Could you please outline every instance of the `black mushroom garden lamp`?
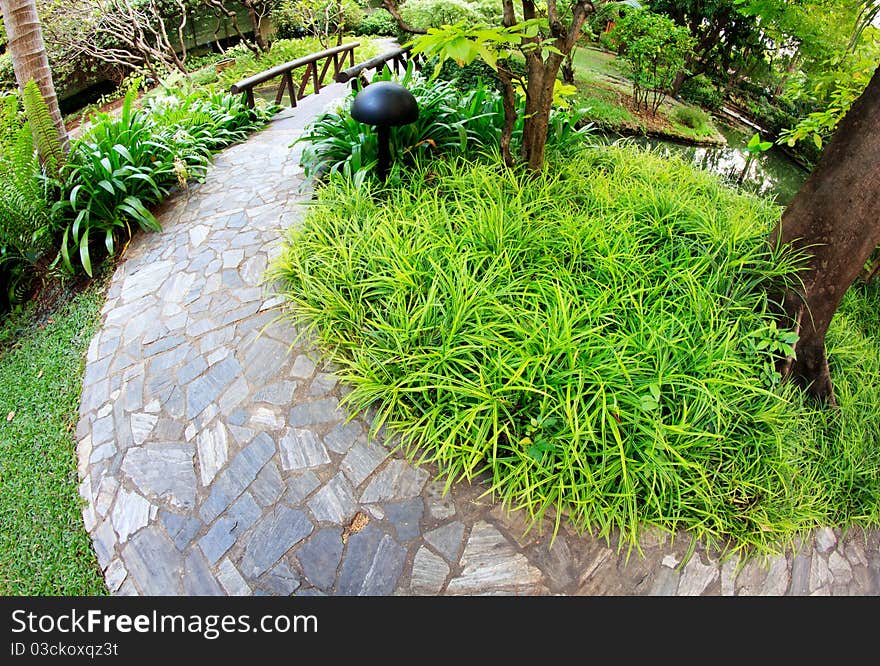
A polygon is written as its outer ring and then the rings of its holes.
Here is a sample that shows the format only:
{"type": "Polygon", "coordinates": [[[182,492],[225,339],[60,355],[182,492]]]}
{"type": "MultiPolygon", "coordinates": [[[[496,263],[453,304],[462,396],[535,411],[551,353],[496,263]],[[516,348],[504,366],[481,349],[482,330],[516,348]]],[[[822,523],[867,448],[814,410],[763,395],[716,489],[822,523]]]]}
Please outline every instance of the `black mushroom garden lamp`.
{"type": "Polygon", "coordinates": [[[390,167],[391,160],[390,145],[390,127],[408,125],[418,119],[418,105],[412,93],[400,84],[389,81],[379,81],[366,86],[359,91],[352,104],[351,115],[357,121],[377,127],[378,156],[377,174],[382,182],[386,180],[390,167]]]}

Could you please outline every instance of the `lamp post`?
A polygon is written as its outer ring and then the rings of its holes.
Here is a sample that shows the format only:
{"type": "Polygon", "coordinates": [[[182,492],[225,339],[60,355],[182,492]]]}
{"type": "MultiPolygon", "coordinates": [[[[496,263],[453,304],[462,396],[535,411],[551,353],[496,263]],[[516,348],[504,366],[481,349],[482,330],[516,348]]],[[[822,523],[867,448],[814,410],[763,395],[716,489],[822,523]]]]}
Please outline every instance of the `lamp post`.
{"type": "Polygon", "coordinates": [[[389,81],[379,81],[365,87],[356,95],[351,108],[351,114],[354,119],[365,124],[375,125],[377,129],[378,157],[377,173],[382,183],[386,180],[391,163],[390,142],[390,127],[410,124],[418,118],[418,105],[412,93],[400,84],[389,81]]]}

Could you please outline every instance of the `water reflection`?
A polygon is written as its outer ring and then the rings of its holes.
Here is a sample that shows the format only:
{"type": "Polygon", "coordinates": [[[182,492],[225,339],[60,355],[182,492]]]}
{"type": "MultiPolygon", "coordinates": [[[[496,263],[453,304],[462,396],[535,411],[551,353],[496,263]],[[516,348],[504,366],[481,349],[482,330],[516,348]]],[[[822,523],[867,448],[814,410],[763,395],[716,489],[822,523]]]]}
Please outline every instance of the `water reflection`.
{"type": "MultiPolygon", "coordinates": [[[[689,161],[695,166],[719,175],[734,186],[746,163],[747,154],[744,148],[752,134],[732,127],[716,123],[719,129],[727,140],[728,145],[719,147],[689,146],[657,139],[643,138],[631,139],[637,144],[655,147],[663,154],[670,156],[677,155],[689,161]]],[[[808,174],[806,170],[788,157],[779,149],[775,147],[768,151],[756,155],[743,182],[742,188],[764,197],[775,197],[777,203],[784,206],[788,204],[802,185],[808,174]]],[[[606,140],[616,140],[617,136],[605,135],[606,140]]]]}

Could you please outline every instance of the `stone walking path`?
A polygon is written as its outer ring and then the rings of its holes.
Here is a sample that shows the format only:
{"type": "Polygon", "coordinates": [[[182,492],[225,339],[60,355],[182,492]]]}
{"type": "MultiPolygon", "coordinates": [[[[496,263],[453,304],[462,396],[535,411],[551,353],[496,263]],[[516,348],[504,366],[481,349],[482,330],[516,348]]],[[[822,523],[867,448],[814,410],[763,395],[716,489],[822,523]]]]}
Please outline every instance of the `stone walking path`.
{"type": "Polygon", "coordinates": [[[163,232],[137,235],[111,281],[100,331],[89,347],[77,433],[83,516],[110,591],[119,594],[168,595],[440,595],[512,594],[657,595],[875,595],[880,593],[880,540],[877,535],[821,529],[800,552],[742,568],[699,550],[681,567],[689,540],[644,537],[643,554],[620,552],[599,539],[574,534],[563,527],[551,548],[552,528],[525,532],[525,516],[500,510],[480,485],[456,484],[445,496],[430,467],[417,467],[391,454],[382,442],[366,442],[367,424],[360,417],[347,423],[339,404],[342,387],[306,346],[291,346],[295,331],[275,320],[277,302],[261,283],[268,261],[278,250],[283,230],[296,224],[311,193],[290,143],[327,103],[347,92],[337,83],[278,117],[267,129],[218,155],[206,181],[166,202],[158,213],[163,232]]]}

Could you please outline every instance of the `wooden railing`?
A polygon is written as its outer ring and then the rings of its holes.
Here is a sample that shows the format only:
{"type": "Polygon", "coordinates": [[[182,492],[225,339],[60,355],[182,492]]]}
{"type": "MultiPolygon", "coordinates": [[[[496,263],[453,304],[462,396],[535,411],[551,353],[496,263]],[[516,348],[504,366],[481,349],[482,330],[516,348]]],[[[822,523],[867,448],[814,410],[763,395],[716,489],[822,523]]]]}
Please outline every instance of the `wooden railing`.
{"type": "Polygon", "coordinates": [[[348,57],[351,70],[354,65],[354,50],[361,43],[353,42],[318,52],[280,65],[233,84],[229,91],[234,94],[244,93],[248,107],[254,108],[254,90],[256,86],[281,76],[281,83],[276,94],[275,103],[280,104],[285,92],[288,91],[291,106],[295,107],[304,95],[310,79],[315,93],[320,91],[331,63],[334,67],[334,79],[341,74],[340,68],[348,57]],[[302,79],[298,86],[294,82],[293,71],[301,67],[305,67],[302,79]],[[319,74],[319,63],[323,59],[324,63],[319,74]]]}
{"type": "Polygon", "coordinates": [[[350,82],[353,88],[359,84],[363,86],[367,85],[366,70],[378,69],[387,63],[394,73],[399,74],[405,71],[409,60],[413,60],[419,69],[423,63],[425,58],[420,54],[415,56],[410,55],[411,47],[401,47],[372,58],[364,62],[339,72],[335,76],[335,82],[344,83],[350,82]]]}

